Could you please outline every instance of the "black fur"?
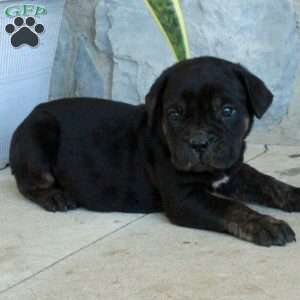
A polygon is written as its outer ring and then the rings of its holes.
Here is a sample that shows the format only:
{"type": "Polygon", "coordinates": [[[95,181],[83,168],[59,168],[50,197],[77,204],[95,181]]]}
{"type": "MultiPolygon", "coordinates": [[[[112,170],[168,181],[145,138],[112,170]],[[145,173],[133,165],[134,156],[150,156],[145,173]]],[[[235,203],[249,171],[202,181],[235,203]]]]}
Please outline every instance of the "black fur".
{"type": "Polygon", "coordinates": [[[254,115],[261,118],[271,103],[273,96],[261,80],[240,65],[212,57],[202,57],[181,62],[165,70],[152,87],[146,98],[146,105],[135,106],[99,99],[78,98],[54,101],[37,106],[14,133],[10,151],[10,164],[19,189],[24,195],[50,211],[65,211],[80,206],[93,210],[149,213],[163,210],[173,223],[184,226],[226,232],[261,245],[283,245],[295,239],[294,233],[286,223],[257,213],[235,200],[250,200],[262,203],[258,193],[258,185],[265,182],[269,191],[269,201],[263,200],[266,205],[293,210],[300,210],[300,194],[297,189],[272,180],[243,164],[245,140],[252,127],[254,115]],[[222,178],[228,178],[228,182],[214,186],[222,178]],[[288,203],[284,203],[286,194],[291,195],[288,203]],[[255,181],[252,176],[261,179],[255,181]]]}

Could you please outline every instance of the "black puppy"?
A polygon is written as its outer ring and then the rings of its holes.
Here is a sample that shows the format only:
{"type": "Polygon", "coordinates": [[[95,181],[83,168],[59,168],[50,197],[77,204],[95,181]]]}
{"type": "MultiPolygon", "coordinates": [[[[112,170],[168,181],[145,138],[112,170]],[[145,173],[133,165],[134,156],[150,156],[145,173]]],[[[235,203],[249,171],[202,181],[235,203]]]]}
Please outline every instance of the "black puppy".
{"type": "Polygon", "coordinates": [[[295,234],[287,223],[258,213],[244,205],[240,201],[254,202],[289,211],[300,211],[300,189],[292,187],[260,173],[242,162],[245,149],[245,139],[251,128],[254,116],[261,118],[271,103],[273,96],[261,80],[239,65],[211,57],[202,57],[181,62],[165,70],[154,84],[146,98],[146,105],[135,106],[98,99],[66,99],[38,105],[13,134],[10,152],[10,164],[20,192],[49,211],[65,211],[80,206],[96,211],[151,212],[163,210],[172,222],[179,225],[228,233],[263,246],[282,245],[295,240],[295,234]]]}

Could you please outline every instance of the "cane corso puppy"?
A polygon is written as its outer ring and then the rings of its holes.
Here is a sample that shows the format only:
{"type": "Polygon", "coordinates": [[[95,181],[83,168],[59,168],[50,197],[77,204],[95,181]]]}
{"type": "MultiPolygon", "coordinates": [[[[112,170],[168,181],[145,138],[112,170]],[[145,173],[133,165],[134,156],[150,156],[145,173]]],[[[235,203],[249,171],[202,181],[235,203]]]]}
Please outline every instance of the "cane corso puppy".
{"type": "Polygon", "coordinates": [[[212,57],[201,57],[180,62],[165,70],[152,86],[147,96],[145,105],[136,106],[99,99],[80,98],[59,100],[38,105],[13,134],[10,152],[10,164],[20,192],[25,196],[49,211],[65,211],[79,207],[105,212],[114,211],[146,213],[164,211],[171,222],[183,226],[228,233],[237,237],[263,246],[284,245],[295,240],[295,234],[287,223],[257,212],[247,207],[243,202],[257,203],[287,211],[300,211],[300,189],[287,185],[257,171],[243,162],[245,140],[251,129],[254,117],[261,118],[271,104],[273,95],[261,80],[240,65],[212,57]]]}

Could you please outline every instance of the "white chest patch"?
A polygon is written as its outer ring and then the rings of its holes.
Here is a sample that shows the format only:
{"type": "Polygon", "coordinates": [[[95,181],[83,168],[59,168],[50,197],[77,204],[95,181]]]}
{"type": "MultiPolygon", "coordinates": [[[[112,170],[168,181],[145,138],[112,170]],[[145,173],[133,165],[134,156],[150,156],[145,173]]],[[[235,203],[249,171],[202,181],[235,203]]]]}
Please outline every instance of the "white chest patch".
{"type": "Polygon", "coordinates": [[[219,188],[222,185],[228,183],[228,182],[230,179],[230,177],[226,176],[222,177],[222,178],[218,180],[213,182],[212,185],[213,189],[215,189],[215,190],[219,188]]]}

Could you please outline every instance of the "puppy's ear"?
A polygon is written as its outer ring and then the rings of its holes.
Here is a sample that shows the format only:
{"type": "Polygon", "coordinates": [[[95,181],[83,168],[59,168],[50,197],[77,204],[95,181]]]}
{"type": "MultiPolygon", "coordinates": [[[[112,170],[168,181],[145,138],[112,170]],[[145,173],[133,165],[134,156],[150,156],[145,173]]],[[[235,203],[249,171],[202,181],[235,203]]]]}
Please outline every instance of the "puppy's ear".
{"type": "Polygon", "coordinates": [[[254,113],[256,117],[260,119],[271,105],[273,99],[273,95],[269,89],[266,86],[263,81],[254,75],[244,67],[238,64],[237,73],[247,92],[248,97],[250,106],[254,113]]]}
{"type": "Polygon", "coordinates": [[[151,87],[149,93],[146,95],[145,102],[148,115],[148,127],[152,127],[155,121],[155,117],[156,119],[160,114],[162,103],[162,95],[167,83],[169,73],[169,69],[167,69],[161,74],[151,87]]]}

